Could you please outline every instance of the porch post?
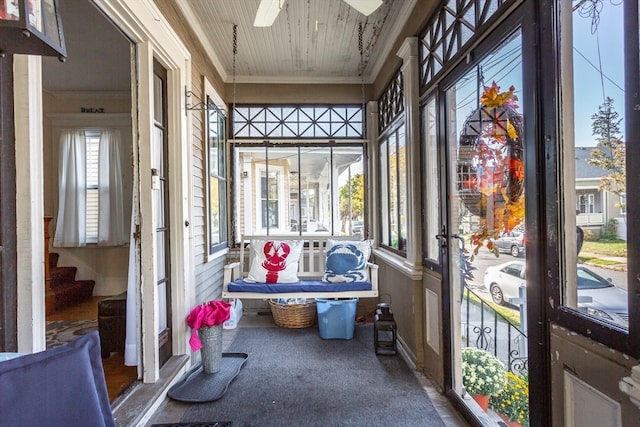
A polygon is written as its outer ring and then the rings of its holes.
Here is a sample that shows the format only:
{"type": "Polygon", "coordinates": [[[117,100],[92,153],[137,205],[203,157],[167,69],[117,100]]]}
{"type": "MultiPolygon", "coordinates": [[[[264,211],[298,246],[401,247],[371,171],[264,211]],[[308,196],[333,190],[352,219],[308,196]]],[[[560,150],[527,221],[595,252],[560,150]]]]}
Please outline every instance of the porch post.
{"type": "Polygon", "coordinates": [[[407,181],[408,194],[413,196],[407,206],[407,234],[412,237],[407,239],[407,253],[405,265],[412,270],[421,270],[422,229],[421,224],[422,192],[418,190],[421,188],[420,157],[419,101],[418,37],[412,37],[406,39],[400,48],[397,54],[404,61],[401,69],[403,81],[403,85],[407,158],[407,181]]]}
{"type": "Polygon", "coordinates": [[[381,240],[380,231],[380,217],[379,210],[380,190],[378,185],[379,179],[379,171],[377,159],[379,159],[378,132],[378,105],[377,101],[369,101],[366,106],[365,112],[366,118],[366,131],[367,139],[366,152],[368,169],[367,178],[368,182],[367,189],[374,189],[367,193],[367,210],[369,217],[369,223],[371,227],[368,231],[370,236],[379,244],[381,240]]]}
{"type": "Polygon", "coordinates": [[[45,350],[45,301],[43,203],[43,154],[41,57],[26,55],[14,55],[14,97],[16,164],[16,216],[17,248],[17,307],[18,351],[30,353],[45,350]]]}

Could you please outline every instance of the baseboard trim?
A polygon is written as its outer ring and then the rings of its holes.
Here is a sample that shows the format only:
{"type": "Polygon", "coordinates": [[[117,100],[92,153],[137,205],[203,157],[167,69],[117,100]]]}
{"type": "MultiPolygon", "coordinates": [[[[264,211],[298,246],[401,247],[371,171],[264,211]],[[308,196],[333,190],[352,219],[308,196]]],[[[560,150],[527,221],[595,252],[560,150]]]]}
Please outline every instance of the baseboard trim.
{"type": "Polygon", "coordinates": [[[115,401],[112,405],[112,410],[117,426],[145,426],[166,398],[167,391],[185,374],[190,366],[188,364],[189,358],[185,355],[171,357],[164,366],[160,369],[160,379],[155,383],[144,383],[140,382],[125,395],[115,401]]]}

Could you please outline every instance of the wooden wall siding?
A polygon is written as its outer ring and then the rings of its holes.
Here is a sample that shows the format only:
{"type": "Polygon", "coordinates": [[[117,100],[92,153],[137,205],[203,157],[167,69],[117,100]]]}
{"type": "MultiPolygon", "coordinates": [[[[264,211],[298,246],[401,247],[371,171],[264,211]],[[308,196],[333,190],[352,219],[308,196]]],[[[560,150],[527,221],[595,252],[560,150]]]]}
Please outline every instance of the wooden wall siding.
{"type": "MultiPolygon", "coordinates": [[[[202,111],[190,111],[191,117],[190,141],[192,154],[191,177],[191,215],[190,222],[192,241],[192,257],[195,276],[195,288],[196,302],[202,302],[219,298],[222,290],[223,268],[225,257],[220,257],[208,262],[208,251],[206,235],[206,231],[205,168],[205,133],[204,116],[202,111]]],[[[192,92],[191,105],[205,100],[204,91],[204,77],[208,80],[219,94],[223,97],[225,87],[219,74],[208,58],[202,45],[185,20],[174,0],[155,0],[156,4],[179,36],[191,54],[191,87],[187,89],[192,92]]]]}
{"type": "Polygon", "coordinates": [[[223,268],[226,263],[226,257],[219,257],[205,264],[202,264],[196,272],[195,280],[196,282],[196,295],[197,301],[207,301],[220,298],[222,292],[223,272],[223,268]]]}

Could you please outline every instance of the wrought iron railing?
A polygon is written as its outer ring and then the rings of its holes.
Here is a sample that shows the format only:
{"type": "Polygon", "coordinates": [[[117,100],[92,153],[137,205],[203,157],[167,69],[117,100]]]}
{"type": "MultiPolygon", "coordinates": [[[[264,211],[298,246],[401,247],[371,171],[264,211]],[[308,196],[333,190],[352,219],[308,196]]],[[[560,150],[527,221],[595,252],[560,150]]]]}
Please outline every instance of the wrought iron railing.
{"type": "Polygon", "coordinates": [[[477,294],[465,286],[464,289],[461,311],[462,325],[462,347],[476,347],[490,352],[504,363],[505,367],[510,371],[516,374],[528,374],[527,337],[525,332],[510,322],[508,318],[499,313],[477,294]]]}

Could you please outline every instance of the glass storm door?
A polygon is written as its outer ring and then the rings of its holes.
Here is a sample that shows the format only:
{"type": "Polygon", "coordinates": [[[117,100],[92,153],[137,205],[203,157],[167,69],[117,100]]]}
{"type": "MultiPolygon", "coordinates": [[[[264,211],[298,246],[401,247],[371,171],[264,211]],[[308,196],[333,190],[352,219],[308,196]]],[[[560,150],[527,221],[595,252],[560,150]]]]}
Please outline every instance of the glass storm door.
{"type": "Polygon", "coordinates": [[[154,59],[154,127],[152,140],[153,148],[152,171],[155,181],[153,193],[155,215],[156,253],[155,259],[157,296],[156,305],[159,320],[158,327],[159,363],[161,367],[171,355],[172,350],[171,333],[170,249],[169,210],[168,202],[169,198],[167,144],[167,110],[166,99],[167,75],[166,70],[154,59]]]}
{"type": "Polygon", "coordinates": [[[444,95],[447,141],[447,259],[450,291],[451,361],[452,388],[485,425],[496,425],[500,420],[498,406],[503,402],[515,400],[514,389],[506,387],[501,395],[507,377],[524,395],[524,404],[527,404],[528,387],[525,380],[527,372],[525,305],[526,289],[524,244],[525,240],[523,138],[523,109],[519,99],[523,93],[522,62],[522,38],[519,29],[492,46],[492,50],[446,88],[444,95]],[[479,394],[492,394],[493,406],[485,412],[472,396],[479,394]],[[490,370],[493,362],[497,368],[490,370]]]}

